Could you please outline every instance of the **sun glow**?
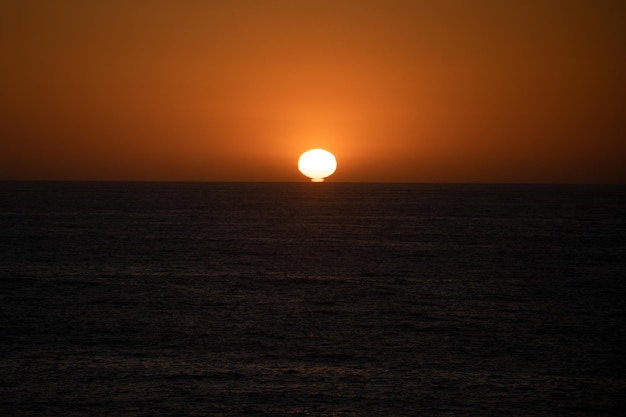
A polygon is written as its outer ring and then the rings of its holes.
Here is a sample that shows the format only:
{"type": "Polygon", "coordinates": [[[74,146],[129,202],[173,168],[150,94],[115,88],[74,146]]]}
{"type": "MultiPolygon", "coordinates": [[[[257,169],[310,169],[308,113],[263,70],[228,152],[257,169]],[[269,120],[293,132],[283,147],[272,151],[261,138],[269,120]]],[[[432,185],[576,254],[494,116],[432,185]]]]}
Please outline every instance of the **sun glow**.
{"type": "Polygon", "coordinates": [[[335,156],[331,153],[322,149],[312,149],[302,154],[298,161],[298,170],[304,175],[310,178],[312,182],[323,182],[325,178],[333,174],[336,170],[337,164],[335,156]]]}

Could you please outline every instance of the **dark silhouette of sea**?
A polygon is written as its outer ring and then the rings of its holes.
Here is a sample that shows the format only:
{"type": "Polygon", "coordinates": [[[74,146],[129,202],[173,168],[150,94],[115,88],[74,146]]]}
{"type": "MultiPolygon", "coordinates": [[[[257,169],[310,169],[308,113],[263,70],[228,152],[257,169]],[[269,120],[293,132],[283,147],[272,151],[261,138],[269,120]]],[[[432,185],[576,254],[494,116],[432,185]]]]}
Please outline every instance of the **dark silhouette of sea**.
{"type": "Polygon", "coordinates": [[[8,416],[621,416],[626,404],[626,186],[283,183],[91,183],[0,182],[0,415],[8,416]]]}

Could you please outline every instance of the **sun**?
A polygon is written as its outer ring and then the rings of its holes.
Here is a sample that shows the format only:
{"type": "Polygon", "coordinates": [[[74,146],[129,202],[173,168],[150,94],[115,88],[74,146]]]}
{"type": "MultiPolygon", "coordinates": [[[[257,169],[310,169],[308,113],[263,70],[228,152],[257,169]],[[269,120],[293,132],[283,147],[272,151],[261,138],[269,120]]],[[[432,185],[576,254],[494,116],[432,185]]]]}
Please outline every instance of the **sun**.
{"type": "Polygon", "coordinates": [[[304,175],[310,178],[312,182],[323,182],[325,178],[333,174],[336,170],[337,164],[335,156],[331,153],[322,149],[313,149],[303,153],[298,160],[298,170],[304,175]]]}

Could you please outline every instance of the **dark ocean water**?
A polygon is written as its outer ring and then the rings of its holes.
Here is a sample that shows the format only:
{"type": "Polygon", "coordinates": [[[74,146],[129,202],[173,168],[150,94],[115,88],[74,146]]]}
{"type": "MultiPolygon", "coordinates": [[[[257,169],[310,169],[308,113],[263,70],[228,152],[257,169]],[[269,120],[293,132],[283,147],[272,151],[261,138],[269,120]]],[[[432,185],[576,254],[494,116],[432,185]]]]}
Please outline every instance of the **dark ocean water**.
{"type": "Polygon", "coordinates": [[[626,394],[626,186],[457,185],[297,183],[0,183],[0,416],[622,416],[626,394]]]}

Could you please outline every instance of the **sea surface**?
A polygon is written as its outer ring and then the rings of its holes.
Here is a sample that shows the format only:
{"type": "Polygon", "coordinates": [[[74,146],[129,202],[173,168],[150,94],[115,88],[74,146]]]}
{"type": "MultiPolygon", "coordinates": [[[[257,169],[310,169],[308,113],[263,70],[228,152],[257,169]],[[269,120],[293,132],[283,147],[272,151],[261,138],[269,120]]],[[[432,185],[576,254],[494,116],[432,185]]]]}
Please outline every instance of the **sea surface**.
{"type": "Polygon", "coordinates": [[[621,416],[626,404],[626,186],[294,183],[104,183],[0,182],[0,416],[621,416]]]}

